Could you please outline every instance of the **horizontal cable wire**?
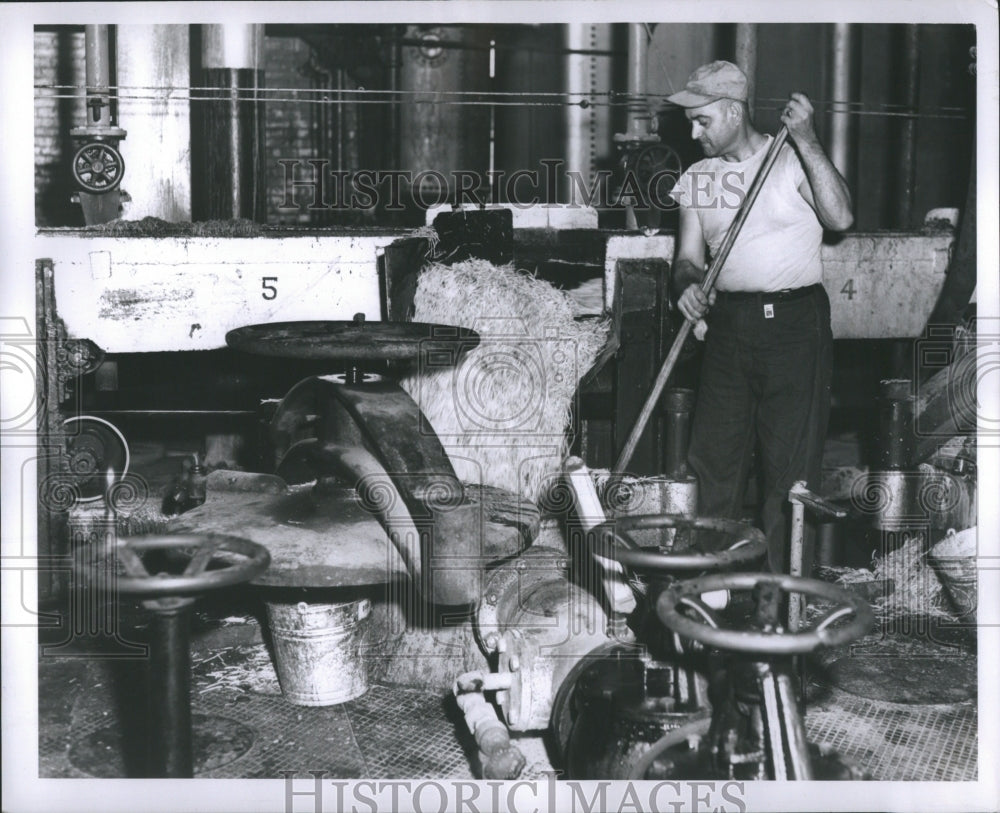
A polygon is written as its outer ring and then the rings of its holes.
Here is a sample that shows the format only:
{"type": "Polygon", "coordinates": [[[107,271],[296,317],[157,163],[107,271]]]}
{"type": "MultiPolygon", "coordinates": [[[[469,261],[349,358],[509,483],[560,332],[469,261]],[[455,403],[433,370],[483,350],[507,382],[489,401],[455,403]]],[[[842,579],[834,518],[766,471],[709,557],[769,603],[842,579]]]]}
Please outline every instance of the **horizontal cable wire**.
{"type": "MultiPolygon", "coordinates": [[[[651,100],[646,95],[634,96],[614,91],[581,93],[501,91],[413,91],[356,88],[254,88],[117,86],[88,89],[91,96],[112,96],[119,101],[179,101],[210,102],[243,101],[324,105],[367,104],[422,104],[503,107],[646,107],[651,100]],[[134,90],[153,90],[158,92],[146,94],[125,92],[134,90]]],[[[914,108],[901,104],[883,103],[869,104],[858,101],[810,100],[817,112],[919,119],[948,119],[963,120],[969,118],[967,108],[949,106],[914,108]]],[[[37,91],[72,91],[68,92],[42,92],[35,99],[76,99],[86,102],[88,87],[75,85],[36,85],[37,91]]],[[[757,100],[756,111],[782,109],[787,100],[767,97],[757,100]]],[[[664,105],[660,111],[670,108],[664,105]]]]}

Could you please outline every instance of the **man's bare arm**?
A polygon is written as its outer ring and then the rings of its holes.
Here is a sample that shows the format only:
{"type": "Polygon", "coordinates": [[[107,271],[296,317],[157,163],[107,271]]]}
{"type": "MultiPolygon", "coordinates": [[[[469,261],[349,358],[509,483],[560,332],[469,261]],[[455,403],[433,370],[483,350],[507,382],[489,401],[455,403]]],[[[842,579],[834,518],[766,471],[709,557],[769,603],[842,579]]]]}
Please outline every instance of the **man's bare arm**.
{"type": "Polygon", "coordinates": [[[684,317],[693,322],[701,318],[715,299],[714,290],[709,297],[703,293],[700,287],[706,272],[704,259],[706,246],[699,218],[695,212],[687,208],[681,207],[679,216],[678,242],[672,280],[674,290],[678,297],[678,308],[684,317]]]}
{"type": "Polygon", "coordinates": [[[813,108],[807,96],[794,92],[781,117],[799,153],[807,178],[799,187],[799,191],[816,212],[817,216],[824,228],[835,231],[844,231],[854,223],[851,198],[847,183],[827,156],[815,132],[813,121],[813,108]]]}

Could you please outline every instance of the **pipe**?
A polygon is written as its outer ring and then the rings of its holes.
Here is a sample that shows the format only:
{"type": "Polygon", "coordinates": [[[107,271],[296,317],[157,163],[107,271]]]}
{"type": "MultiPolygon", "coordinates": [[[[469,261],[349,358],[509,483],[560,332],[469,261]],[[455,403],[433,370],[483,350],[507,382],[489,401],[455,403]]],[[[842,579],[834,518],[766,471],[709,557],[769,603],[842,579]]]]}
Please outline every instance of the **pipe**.
{"type": "Polygon", "coordinates": [[[781,714],[788,745],[791,779],[798,781],[808,781],[814,779],[804,724],[798,708],[790,677],[786,674],[778,674],[775,679],[778,698],[781,706],[781,714]]]}
{"type": "Polygon", "coordinates": [[[782,715],[778,703],[778,689],[774,674],[768,670],[761,678],[761,688],[765,718],[766,730],[774,775],[773,779],[777,781],[785,781],[789,779],[785,757],[785,734],[782,715]]]}
{"type": "Polygon", "coordinates": [[[106,128],[111,126],[110,99],[109,93],[110,79],[109,25],[85,25],[85,65],[87,89],[87,128],[106,128]]]}
{"type": "Polygon", "coordinates": [[[646,104],[648,40],[644,24],[634,23],[628,26],[629,41],[628,46],[628,67],[627,88],[629,100],[628,105],[628,115],[627,138],[642,138],[649,135],[649,127],[650,119],[646,104]]]}
{"type": "MultiPolygon", "coordinates": [[[[791,499],[792,509],[790,559],[790,575],[800,578],[803,574],[804,544],[804,514],[805,506],[799,499],[791,499]]],[[[789,596],[788,615],[788,630],[793,633],[798,632],[804,608],[804,597],[798,593],[794,593],[789,596]]],[[[804,483],[798,482],[792,489],[794,495],[795,488],[800,486],[804,488],[804,483]]]]}
{"type": "Polygon", "coordinates": [[[204,25],[202,29],[201,67],[207,101],[192,102],[193,132],[192,176],[200,186],[193,200],[193,219],[198,220],[244,218],[263,223],[266,217],[266,156],[264,148],[264,111],[255,91],[263,85],[263,25],[204,25]]]}
{"type": "MultiPolygon", "coordinates": [[[[915,163],[916,119],[914,115],[903,119],[900,132],[897,159],[897,187],[896,225],[900,228],[908,228],[911,224],[915,182],[915,163]]],[[[905,95],[903,100],[904,112],[915,113],[919,99],[919,25],[911,24],[904,27],[902,63],[903,74],[902,79],[905,95]]]]}
{"type": "Polygon", "coordinates": [[[525,757],[511,742],[508,729],[499,718],[496,709],[485,700],[483,690],[507,690],[513,681],[511,673],[504,674],[472,672],[458,676],[454,684],[453,691],[458,705],[482,755],[482,766],[484,778],[494,780],[510,780],[518,777],[526,762],[525,757]]]}
{"type": "Polygon", "coordinates": [[[832,59],[829,94],[833,101],[830,114],[830,136],[829,140],[831,161],[850,185],[855,173],[855,161],[857,141],[856,117],[850,114],[849,102],[858,96],[858,74],[859,38],[856,24],[838,23],[832,26],[830,40],[832,59]]]}
{"type": "Polygon", "coordinates": [[[747,89],[747,103],[751,117],[754,111],[754,106],[758,52],[758,24],[737,24],[735,35],[735,58],[737,66],[741,68],[747,77],[748,82],[747,89]]]}
{"type": "Polygon", "coordinates": [[[911,463],[913,398],[912,393],[912,381],[908,379],[888,379],[880,382],[882,403],[880,419],[880,432],[879,465],[882,471],[903,471],[908,469],[911,463]]]}
{"type": "MultiPolygon", "coordinates": [[[[571,103],[566,106],[565,120],[566,132],[566,177],[572,177],[574,173],[585,180],[589,185],[595,173],[594,137],[596,125],[594,107],[571,103]]],[[[565,57],[565,91],[571,100],[584,99],[588,101],[595,90],[595,57],[579,53],[567,53],[565,57]]],[[[569,51],[581,51],[591,47],[591,35],[595,26],[588,24],[566,24],[565,29],[565,48],[569,51]]],[[[568,192],[556,195],[555,203],[584,204],[583,193],[576,184],[570,183],[568,192]]]]}
{"type": "Polygon", "coordinates": [[[170,222],[186,222],[191,220],[192,153],[191,103],[182,97],[189,95],[171,89],[191,87],[190,52],[191,46],[189,26],[168,24],[125,24],[116,27],[116,84],[121,88],[142,89],[137,92],[125,91],[118,96],[117,119],[128,124],[131,137],[121,144],[122,159],[129,172],[128,190],[131,200],[128,212],[129,220],[153,217],[170,222]]]}
{"type": "Polygon", "coordinates": [[[667,417],[664,444],[664,472],[668,478],[682,478],[688,474],[687,458],[694,401],[694,391],[686,388],[672,388],[667,390],[664,399],[665,409],[667,417]]]}
{"type": "Polygon", "coordinates": [[[151,718],[149,752],[149,772],[151,777],[166,778],[192,778],[193,768],[190,694],[190,602],[182,607],[168,610],[154,609],[155,644],[150,650],[151,702],[150,706],[151,718]]]}
{"type": "Polygon", "coordinates": [[[346,478],[378,512],[390,540],[402,558],[413,583],[423,595],[430,596],[430,573],[425,584],[420,530],[416,526],[407,507],[392,478],[378,459],[364,448],[343,446],[331,443],[323,444],[314,439],[304,439],[292,445],[283,457],[276,472],[280,477],[285,467],[303,458],[315,463],[321,472],[346,478]]]}

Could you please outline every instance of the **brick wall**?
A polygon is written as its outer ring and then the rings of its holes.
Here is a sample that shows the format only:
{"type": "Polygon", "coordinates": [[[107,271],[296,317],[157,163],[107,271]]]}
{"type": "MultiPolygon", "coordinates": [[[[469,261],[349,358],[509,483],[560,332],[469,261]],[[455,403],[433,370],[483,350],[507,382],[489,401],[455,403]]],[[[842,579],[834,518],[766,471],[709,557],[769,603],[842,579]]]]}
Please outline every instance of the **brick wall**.
{"type": "MultiPolygon", "coordinates": [[[[83,31],[63,30],[37,30],[34,35],[34,82],[36,86],[34,112],[35,201],[36,226],[65,226],[84,225],[80,206],[69,201],[75,188],[71,173],[71,161],[76,145],[70,135],[70,129],[85,123],[85,108],[81,89],[79,98],[52,98],[78,93],[72,90],[51,90],[44,86],[60,85],[83,86],[85,82],[85,46],[83,31]]],[[[299,212],[280,212],[278,208],[285,196],[283,167],[277,163],[280,158],[304,160],[319,157],[324,140],[318,129],[323,118],[320,106],[289,101],[267,102],[265,113],[268,197],[267,222],[290,224],[320,222],[324,212],[312,213],[304,209],[299,212]]],[[[298,38],[270,37],[265,40],[265,84],[273,88],[313,88],[317,85],[306,68],[311,52],[309,46],[298,38]]]]}
{"type": "MultiPolygon", "coordinates": [[[[310,212],[304,208],[296,212],[280,211],[279,207],[285,199],[285,168],[277,162],[281,160],[298,160],[303,162],[318,157],[319,134],[316,130],[321,114],[319,105],[296,103],[292,101],[268,101],[265,114],[265,141],[267,157],[267,219],[269,223],[300,224],[310,222],[310,212]]],[[[298,38],[270,37],[265,39],[265,83],[268,88],[295,88],[312,89],[316,85],[306,69],[311,53],[309,46],[298,38]]],[[[294,197],[308,203],[311,197],[308,193],[300,193],[294,197]]],[[[276,94],[285,99],[292,94],[276,94]]],[[[302,94],[301,98],[311,98],[311,94],[302,94]]]]}
{"type": "MultiPolygon", "coordinates": [[[[35,194],[36,226],[83,225],[82,213],[79,206],[70,202],[70,196],[74,189],[71,173],[71,161],[75,146],[69,135],[71,129],[86,122],[82,91],[67,89],[52,90],[36,89],[34,111],[35,194]],[[69,96],[78,94],[77,98],[53,98],[53,96],[69,96]]],[[[82,31],[61,30],[57,31],[35,31],[34,36],[34,82],[36,86],[66,85],[83,87],[85,80],[84,36],[82,31]]]]}

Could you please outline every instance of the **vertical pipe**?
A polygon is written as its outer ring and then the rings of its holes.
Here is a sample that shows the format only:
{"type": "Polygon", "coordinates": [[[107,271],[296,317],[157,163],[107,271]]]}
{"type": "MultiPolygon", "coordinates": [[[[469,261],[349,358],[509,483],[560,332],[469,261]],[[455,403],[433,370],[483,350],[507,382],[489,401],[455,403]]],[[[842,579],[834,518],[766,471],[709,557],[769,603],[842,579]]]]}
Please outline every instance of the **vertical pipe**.
{"type": "Polygon", "coordinates": [[[647,84],[647,64],[648,44],[646,31],[644,25],[632,23],[628,27],[628,75],[627,79],[628,103],[628,119],[627,134],[632,137],[643,137],[649,134],[649,119],[646,102],[647,84]]]}
{"type": "Polygon", "coordinates": [[[829,94],[832,101],[830,116],[829,144],[831,161],[853,189],[856,173],[857,133],[856,118],[851,114],[849,102],[855,101],[859,88],[859,70],[860,38],[858,26],[845,23],[831,25],[830,45],[831,53],[831,73],[829,81],[829,94]]]}
{"type": "Polygon", "coordinates": [[[751,116],[753,115],[756,86],[756,75],[758,56],[758,24],[736,24],[735,57],[737,66],[746,74],[748,81],[748,92],[747,103],[751,116]]]}
{"type": "Polygon", "coordinates": [[[665,409],[667,414],[665,438],[664,463],[664,474],[671,478],[681,478],[688,474],[687,457],[694,400],[694,391],[686,388],[672,388],[667,390],[664,397],[665,409]]]}
{"type": "Polygon", "coordinates": [[[806,734],[790,679],[787,674],[778,674],[776,678],[776,686],[781,708],[781,717],[784,724],[784,732],[788,744],[790,771],[789,779],[797,781],[813,780],[813,775],[806,734]]]}
{"type": "MultiPolygon", "coordinates": [[[[391,92],[388,108],[387,121],[388,138],[386,140],[388,153],[384,158],[387,162],[387,169],[392,170],[398,169],[400,164],[400,130],[398,94],[400,83],[401,48],[399,41],[399,35],[404,31],[396,27],[397,35],[393,39],[389,49],[389,62],[387,67],[388,79],[388,85],[391,92]]],[[[338,106],[338,118],[343,116],[343,106],[338,106]]]]}
{"type": "Polygon", "coordinates": [[[192,778],[193,769],[190,693],[190,604],[180,608],[154,611],[154,644],[151,648],[150,671],[150,707],[151,713],[150,740],[150,776],[166,778],[192,778]]]}
{"type": "MultiPolygon", "coordinates": [[[[908,228],[911,224],[915,182],[915,162],[916,118],[912,115],[903,119],[899,138],[897,171],[898,185],[897,192],[896,225],[900,228],[908,228]]],[[[919,26],[914,24],[904,26],[902,62],[902,84],[905,95],[903,100],[904,112],[915,114],[919,99],[919,26]]]]}
{"type": "Polygon", "coordinates": [[[110,81],[109,25],[85,25],[85,63],[87,90],[87,112],[86,123],[88,127],[111,127],[109,87],[110,81]]]}
{"type": "MultiPolygon", "coordinates": [[[[793,496],[796,488],[805,488],[805,482],[799,482],[794,485],[790,499],[792,507],[791,538],[790,553],[790,576],[799,577],[803,575],[804,538],[804,504],[793,496]]],[[[794,633],[799,629],[803,612],[803,596],[797,592],[789,595],[788,622],[788,631],[794,633]]]]}
{"type": "Polygon", "coordinates": [[[761,677],[760,684],[764,709],[765,723],[774,774],[773,779],[777,781],[784,781],[789,780],[785,755],[784,727],[778,700],[778,690],[777,683],[774,673],[768,668],[761,677]]]}
{"type": "MultiPolygon", "coordinates": [[[[590,102],[590,95],[593,91],[593,57],[570,52],[566,57],[566,92],[571,98],[566,110],[566,173],[576,173],[588,181],[593,177],[594,165],[593,154],[594,116],[592,107],[584,107],[573,102],[583,98],[590,102]]],[[[568,51],[579,51],[588,47],[592,26],[584,24],[567,24],[565,28],[565,46],[568,51]]],[[[580,203],[579,190],[571,183],[567,192],[557,198],[557,202],[580,203]]]]}
{"type": "Polygon", "coordinates": [[[127,187],[131,200],[128,211],[129,220],[154,217],[171,222],[190,221],[192,172],[191,104],[184,89],[191,85],[190,56],[190,27],[185,25],[157,24],[128,24],[117,26],[117,85],[137,91],[118,94],[118,117],[128,128],[131,137],[121,143],[120,150],[129,173],[127,187]]]}
{"type": "Polygon", "coordinates": [[[882,404],[880,423],[879,466],[882,471],[903,471],[909,469],[910,463],[912,440],[913,383],[911,379],[887,379],[880,382],[882,404]]]}
{"type": "Polygon", "coordinates": [[[263,104],[257,99],[256,88],[263,86],[263,25],[206,25],[202,27],[201,81],[208,89],[204,93],[210,100],[192,103],[193,151],[197,151],[197,161],[193,158],[193,177],[200,186],[193,202],[193,215],[195,220],[245,218],[261,222],[266,218],[266,200],[263,104]]]}

